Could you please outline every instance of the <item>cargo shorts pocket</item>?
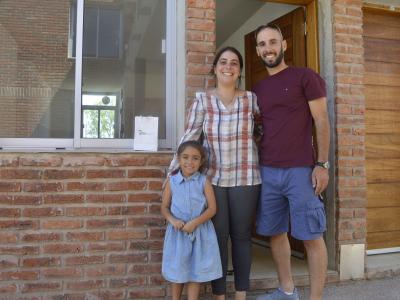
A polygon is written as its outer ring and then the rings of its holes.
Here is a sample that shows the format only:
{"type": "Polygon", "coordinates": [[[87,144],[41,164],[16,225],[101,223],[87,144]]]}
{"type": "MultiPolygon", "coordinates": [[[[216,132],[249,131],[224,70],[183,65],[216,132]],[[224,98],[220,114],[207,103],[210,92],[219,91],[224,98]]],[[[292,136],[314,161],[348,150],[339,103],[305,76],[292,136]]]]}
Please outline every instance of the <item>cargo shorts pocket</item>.
{"type": "Polygon", "coordinates": [[[306,218],[309,229],[311,233],[323,233],[326,229],[326,219],[325,210],[322,202],[316,201],[310,201],[308,204],[308,210],[307,208],[306,218]]]}

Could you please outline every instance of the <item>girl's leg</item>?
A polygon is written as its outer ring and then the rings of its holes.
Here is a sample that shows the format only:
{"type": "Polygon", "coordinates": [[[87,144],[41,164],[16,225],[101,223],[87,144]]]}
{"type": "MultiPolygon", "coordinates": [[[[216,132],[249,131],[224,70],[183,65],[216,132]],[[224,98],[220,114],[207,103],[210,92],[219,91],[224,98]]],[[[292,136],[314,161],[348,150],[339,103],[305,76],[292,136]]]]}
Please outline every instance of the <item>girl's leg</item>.
{"type": "Polygon", "coordinates": [[[188,283],[187,284],[187,292],[188,300],[198,300],[199,296],[200,288],[200,283],[196,282],[190,282],[188,283]]]}
{"type": "Polygon", "coordinates": [[[172,282],[171,287],[172,300],[180,300],[184,284],[178,283],[173,283],[172,282]]]}
{"type": "Polygon", "coordinates": [[[222,267],[222,277],[218,279],[212,281],[212,291],[214,295],[214,300],[224,300],[226,291],[226,277],[228,261],[228,251],[229,225],[229,217],[228,194],[228,188],[213,186],[217,204],[217,211],[216,215],[212,219],[215,229],[218,241],[222,267]]]}
{"type": "Polygon", "coordinates": [[[229,188],[229,203],[230,233],[232,244],[232,261],[234,269],[234,277],[236,293],[235,298],[236,300],[245,299],[247,290],[249,289],[249,280],[252,257],[251,248],[251,232],[260,190],[260,185],[254,186],[242,186],[229,188]]]}

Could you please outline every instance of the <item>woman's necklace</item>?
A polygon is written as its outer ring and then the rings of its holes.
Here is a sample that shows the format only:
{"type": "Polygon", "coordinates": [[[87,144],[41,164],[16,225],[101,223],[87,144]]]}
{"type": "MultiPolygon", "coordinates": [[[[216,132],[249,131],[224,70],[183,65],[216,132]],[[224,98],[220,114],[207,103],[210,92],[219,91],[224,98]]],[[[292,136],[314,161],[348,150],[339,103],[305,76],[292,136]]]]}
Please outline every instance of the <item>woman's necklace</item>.
{"type": "Polygon", "coordinates": [[[233,93],[227,94],[229,93],[221,93],[217,90],[219,89],[215,89],[215,94],[220,101],[222,102],[225,107],[226,108],[230,108],[234,105],[236,97],[237,97],[237,90],[235,89],[233,93]]]}

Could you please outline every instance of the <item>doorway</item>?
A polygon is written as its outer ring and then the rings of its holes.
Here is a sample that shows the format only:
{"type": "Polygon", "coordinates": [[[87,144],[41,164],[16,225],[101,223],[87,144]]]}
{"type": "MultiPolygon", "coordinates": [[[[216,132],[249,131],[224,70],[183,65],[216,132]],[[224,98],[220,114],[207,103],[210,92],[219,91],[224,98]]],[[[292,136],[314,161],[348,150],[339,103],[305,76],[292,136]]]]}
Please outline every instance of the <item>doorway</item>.
{"type": "MultiPolygon", "coordinates": [[[[242,73],[242,89],[251,89],[251,86],[258,80],[264,77],[261,72],[266,71],[264,67],[249,65],[248,62],[261,63],[259,57],[252,55],[248,56],[248,49],[253,49],[255,54],[255,46],[248,36],[246,41],[246,36],[256,29],[259,25],[268,23],[278,19],[283,18],[281,27],[298,36],[303,35],[299,38],[297,37],[288,41],[291,48],[291,57],[286,59],[290,64],[298,66],[307,66],[319,72],[319,66],[317,20],[317,12],[316,1],[312,0],[296,1],[292,0],[256,1],[234,0],[217,0],[216,5],[216,43],[217,49],[227,46],[233,46],[239,50],[245,59],[245,67],[242,73]],[[294,22],[301,26],[293,26],[294,22]],[[282,17],[286,15],[291,15],[290,17],[282,17]],[[256,73],[256,79],[252,78],[256,73]],[[256,72],[254,68],[258,69],[256,72]]],[[[326,238],[328,244],[328,238],[333,250],[334,238],[333,228],[326,238]]],[[[302,242],[296,247],[296,255],[302,256],[303,251],[302,242]]],[[[253,256],[254,258],[253,265],[259,266],[258,261],[259,254],[253,256]]],[[[327,207],[327,214],[334,216],[334,210],[327,207]]],[[[328,218],[330,226],[334,227],[333,217],[328,218]]],[[[332,262],[336,259],[333,253],[330,258],[332,262]]],[[[257,236],[256,243],[260,241],[257,236]]],[[[330,262],[330,266],[335,264],[330,262]]]]}

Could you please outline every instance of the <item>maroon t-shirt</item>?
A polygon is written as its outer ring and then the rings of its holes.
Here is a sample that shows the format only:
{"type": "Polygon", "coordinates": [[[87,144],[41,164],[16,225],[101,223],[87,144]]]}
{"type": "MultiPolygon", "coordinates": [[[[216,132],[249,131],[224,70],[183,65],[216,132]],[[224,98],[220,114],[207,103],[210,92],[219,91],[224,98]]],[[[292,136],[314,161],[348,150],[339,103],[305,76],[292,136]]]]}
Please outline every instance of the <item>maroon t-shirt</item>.
{"type": "Polygon", "coordinates": [[[268,77],[261,81],[255,86],[254,91],[257,96],[262,118],[263,131],[263,135],[260,148],[260,164],[264,166],[281,167],[289,167],[312,166],[314,163],[314,157],[312,143],[312,126],[313,122],[308,102],[326,96],[325,82],[319,75],[312,70],[307,68],[288,67],[280,72],[268,77]]]}

